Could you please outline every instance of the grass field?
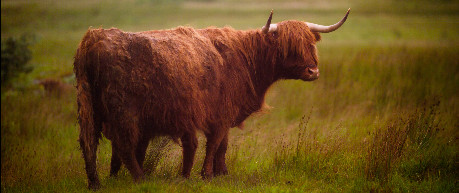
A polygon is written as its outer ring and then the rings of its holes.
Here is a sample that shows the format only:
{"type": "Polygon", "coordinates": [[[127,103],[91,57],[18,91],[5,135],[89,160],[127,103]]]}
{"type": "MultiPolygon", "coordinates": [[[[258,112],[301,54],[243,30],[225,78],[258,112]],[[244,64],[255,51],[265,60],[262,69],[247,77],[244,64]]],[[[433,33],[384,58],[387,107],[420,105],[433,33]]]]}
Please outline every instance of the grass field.
{"type": "Polygon", "coordinates": [[[102,138],[98,153],[98,170],[102,185],[101,192],[458,192],[459,186],[459,2],[446,0],[428,1],[404,1],[348,0],[304,1],[258,0],[247,2],[240,0],[203,0],[194,2],[179,0],[169,2],[157,0],[131,0],[111,1],[1,0],[1,39],[28,34],[36,39],[31,47],[33,72],[19,75],[10,85],[2,86],[1,103],[1,192],[77,192],[88,191],[83,159],[79,148],[73,70],[73,56],[82,37],[89,27],[116,27],[126,31],[139,31],[172,28],[183,25],[199,28],[210,26],[222,27],[227,25],[243,30],[264,26],[270,10],[274,9],[273,22],[292,19],[330,25],[341,19],[348,7],[352,8],[348,21],[338,32],[322,35],[322,41],[318,43],[321,77],[314,82],[282,81],[273,85],[267,95],[266,101],[272,108],[266,112],[254,115],[248,119],[244,130],[233,128],[230,133],[227,161],[229,174],[204,182],[199,174],[204,158],[205,138],[201,135],[195,163],[190,180],[180,178],[181,148],[172,142],[165,143],[163,138],[152,141],[149,148],[146,163],[151,172],[143,183],[134,183],[127,169],[123,168],[117,178],[108,178],[111,152],[110,141],[102,138]],[[62,85],[50,93],[36,82],[49,78],[61,81],[62,85]]]}

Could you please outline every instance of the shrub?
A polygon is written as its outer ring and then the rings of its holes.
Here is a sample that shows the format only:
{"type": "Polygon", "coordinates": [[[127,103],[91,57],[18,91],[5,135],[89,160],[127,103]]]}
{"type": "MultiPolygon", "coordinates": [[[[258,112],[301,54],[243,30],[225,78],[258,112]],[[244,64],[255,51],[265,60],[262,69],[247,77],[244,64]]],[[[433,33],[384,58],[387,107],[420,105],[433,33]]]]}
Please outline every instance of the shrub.
{"type": "Polygon", "coordinates": [[[27,73],[31,71],[33,67],[27,64],[32,57],[32,53],[29,48],[29,46],[32,42],[32,39],[30,35],[23,35],[18,38],[14,37],[10,37],[5,40],[2,39],[1,44],[1,85],[3,86],[9,83],[10,79],[17,77],[21,73],[27,73]]]}

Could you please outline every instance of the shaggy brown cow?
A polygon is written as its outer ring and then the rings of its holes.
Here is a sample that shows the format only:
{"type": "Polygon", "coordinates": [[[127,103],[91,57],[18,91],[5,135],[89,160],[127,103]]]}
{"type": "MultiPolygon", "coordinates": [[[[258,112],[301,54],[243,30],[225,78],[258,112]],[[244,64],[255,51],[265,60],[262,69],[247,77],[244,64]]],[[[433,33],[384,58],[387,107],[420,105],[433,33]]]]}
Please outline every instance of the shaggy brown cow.
{"type": "Polygon", "coordinates": [[[201,130],[207,138],[206,154],[201,174],[205,178],[227,173],[225,162],[225,155],[228,144],[228,130],[241,124],[247,117],[261,108],[268,88],[277,80],[286,79],[298,79],[309,81],[317,79],[319,75],[315,43],[320,40],[319,32],[330,32],[340,27],[347,18],[348,12],[345,17],[335,25],[326,26],[296,21],[284,21],[277,24],[271,24],[272,12],[266,25],[260,30],[239,31],[228,27],[220,28],[195,29],[186,27],[179,27],[175,29],[130,33],[115,29],[89,29],[80,44],[75,57],[74,66],[77,82],[77,97],[80,132],[79,140],[83,155],[90,189],[96,189],[100,186],[96,169],[96,152],[101,133],[112,142],[112,152],[111,175],[115,175],[123,162],[136,181],[144,177],[142,166],[149,140],[156,136],[165,135],[181,141],[183,149],[183,177],[189,177],[198,143],[196,133],[201,130]]]}

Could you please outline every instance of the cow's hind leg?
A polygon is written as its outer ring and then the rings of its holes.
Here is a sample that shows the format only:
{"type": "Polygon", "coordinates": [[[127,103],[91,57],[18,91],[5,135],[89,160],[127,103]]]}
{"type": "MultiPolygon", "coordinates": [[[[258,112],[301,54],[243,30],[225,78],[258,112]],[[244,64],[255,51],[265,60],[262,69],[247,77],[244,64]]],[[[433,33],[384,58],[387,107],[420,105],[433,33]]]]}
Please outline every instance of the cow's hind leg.
{"type": "Polygon", "coordinates": [[[206,154],[201,174],[204,179],[213,177],[213,167],[215,155],[222,141],[228,133],[228,129],[221,128],[221,130],[217,129],[213,129],[212,133],[206,134],[207,139],[206,148],[206,154]]]}
{"type": "Polygon", "coordinates": [[[123,164],[124,164],[131,174],[134,180],[134,181],[138,181],[144,178],[144,175],[142,170],[137,161],[135,153],[135,149],[132,145],[126,144],[122,144],[114,143],[114,144],[113,148],[120,154],[118,154],[123,164]]]}
{"type": "Polygon", "coordinates": [[[149,138],[145,137],[144,136],[139,142],[136,149],[136,158],[138,163],[141,168],[143,168],[143,164],[145,159],[146,151],[149,144],[149,138]]]}
{"type": "Polygon", "coordinates": [[[226,134],[224,138],[222,140],[218,148],[214,158],[214,162],[213,169],[214,175],[225,175],[228,173],[225,161],[225,157],[228,145],[228,134],[226,134]]]}
{"type": "MultiPolygon", "coordinates": [[[[121,159],[118,152],[113,148],[113,143],[112,145],[112,154],[111,163],[110,176],[115,177],[116,177],[120,169],[122,164],[121,159]]],[[[143,168],[143,163],[145,159],[146,150],[148,146],[148,139],[143,139],[145,140],[141,140],[137,146],[136,151],[136,158],[138,163],[141,168],[143,168]]]]}
{"type": "Polygon", "coordinates": [[[182,176],[186,178],[188,178],[190,175],[193,164],[198,142],[196,135],[193,131],[192,133],[185,133],[181,138],[182,145],[183,149],[183,161],[182,166],[183,164],[182,172],[182,176]]]}
{"type": "Polygon", "coordinates": [[[133,177],[134,181],[138,181],[144,178],[144,174],[137,160],[136,155],[136,149],[138,145],[139,141],[142,137],[139,131],[139,128],[137,124],[136,116],[130,114],[126,111],[119,110],[115,115],[113,127],[114,135],[112,138],[112,145],[113,151],[117,153],[120,159],[125,166],[129,171],[133,177]]]}
{"type": "Polygon", "coordinates": [[[101,135],[101,125],[96,116],[92,116],[84,117],[85,113],[83,107],[79,107],[79,118],[80,130],[79,141],[81,150],[82,150],[85,163],[85,169],[87,174],[88,180],[88,188],[94,190],[100,188],[100,184],[97,172],[96,162],[97,156],[97,149],[101,135]]]}
{"type": "Polygon", "coordinates": [[[119,170],[120,170],[122,163],[118,153],[113,146],[113,142],[112,145],[112,156],[111,161],[110,176],[116,177],[119,170]]]}
{"type": "Polygon", "coordinates": [[[93,140],[86,140],[80,136],[80,141],[79,139],[81,150],[82,148],[85,165],[85,169],[87,174],[88,180],[88,187],[89,189],[96,190],[100,188],[100,184],[97,172],[96,162],[97,154],[98,138],[93,140]]]}

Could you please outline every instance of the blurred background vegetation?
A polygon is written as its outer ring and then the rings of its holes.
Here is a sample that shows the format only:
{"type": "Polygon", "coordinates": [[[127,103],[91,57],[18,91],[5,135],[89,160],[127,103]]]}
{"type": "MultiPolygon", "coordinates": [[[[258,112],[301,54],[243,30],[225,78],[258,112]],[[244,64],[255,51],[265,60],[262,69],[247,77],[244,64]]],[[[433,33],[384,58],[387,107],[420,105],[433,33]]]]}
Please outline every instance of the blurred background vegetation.
{"type": "Polygon", "coordinates": [[[1,101],[1,187],[4,192],[71,192],[87,191],[83,160],[77,142],[78,134],[73,69],[73,56],[84,33],[90,27],[119,28],[125,31],[141,31],[173,28],[182,25],[198,28],[230,26],[239,30],[256,29],[264,25],[271,9],[275,9],[273,21],[298,20],[328,25],[337,22],[350,6],[351,12],[348,21],[336,32],[322,35],[322,41],[318,43],[321,78],[313,82],[306,82],[290,80],[276,83],[268,92],[266,102],[272,107],[268,112],[255,115],[247,120],[245,130],[231,129],[227,163],[230,174],[203,182],[199,175],[204,155],[204,141],[202,136],[191,179],[184,180],[178,175],[181,162],[181,150],[177,144],[160,139],[151,142],[146,164],[151,172],[144,183],[134,184],[127,170],[123,169],[119,177],[114,179],[108,177],[111,148],[108,140],[102,139],[98,156],[98,167],[103,187],[101,191],[186,192],[313,192],[454,192],[458,190],[459,106],[459,2],[451,0],[407,0],[403,1],[351,0],[297,1],[263,0],[246,1],[238,0],[122,0],[118,1],[66,0],[1,0],[2,80],[1,101]]]}

